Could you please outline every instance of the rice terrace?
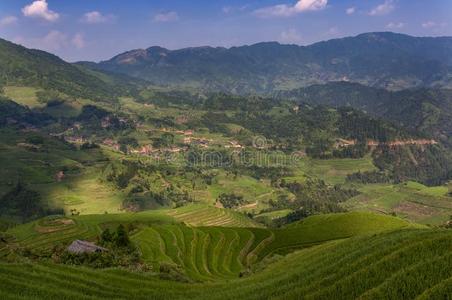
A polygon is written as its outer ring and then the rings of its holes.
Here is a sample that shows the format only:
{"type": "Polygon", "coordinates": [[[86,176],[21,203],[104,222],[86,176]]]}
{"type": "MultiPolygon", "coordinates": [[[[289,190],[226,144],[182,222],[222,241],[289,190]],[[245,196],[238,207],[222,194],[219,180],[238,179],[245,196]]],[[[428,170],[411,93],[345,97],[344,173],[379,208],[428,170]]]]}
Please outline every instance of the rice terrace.
{"type": "Polygon", "coordinates": [[[109,1],[3,0],[0,4],[0,299],[266,299],[452,299],[452,23],[452,2],[440,0],[343,0],[183,1],[109,1]]]}

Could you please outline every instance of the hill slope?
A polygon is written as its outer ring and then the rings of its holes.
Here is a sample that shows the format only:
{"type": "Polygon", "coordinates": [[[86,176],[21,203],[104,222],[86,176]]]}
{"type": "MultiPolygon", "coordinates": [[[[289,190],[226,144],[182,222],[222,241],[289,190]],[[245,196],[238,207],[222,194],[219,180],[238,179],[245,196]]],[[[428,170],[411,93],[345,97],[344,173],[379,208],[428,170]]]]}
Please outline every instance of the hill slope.
{"type": "Polygon", "coordinates": [[[134,88],[129,82],[121,83],[122,79],[96,71],[90,70],[82,66],[78,66],[67,63],[55,55],[39,50],[28,49],[22,46],[0,39],[0,86],[12,85],[17,86],[29,86],[42,88],[48,90],[55,90],[66,94],[72,97],[81,97],[94,99],[111,97],[120,94],[127,93],[134,88]]]}
{"type": "MultiPolygon", "coordinates": [[[[7,233],[16,238],[14,242],[6,245],[0,253],[7,254],[7,249],[26,249],[37,255],[48,255],[54,247],[60,244],[67,244],[76,239],[95,239],[104,227],[122,223],[141,224],[140,229],[131,238],[139,248],[145,262],[157,269],[162,265],[175,265],[190,279],[198,281],[212,281],[237,278],[239,274],[272,255],[289,253],[295,250],[310,247],[334,240],[338,240],[360,235],[373,234],[384,231],[423,227],[394,217],[358,212],[313,216],[296,225],[287,228],[275,229],[232,227],[193,227],[179,224],[167,216],[167,210],[146,212],[135,214],[107,215],[92,215],[69,218],[46,218],[11,229],[7,233]]],[[[216,215],[211,210],[212,220],[216,215]]]]}
{"type": "Polygon", "coordinates": [[[452,90],[444,89],[410,89],[401,91],[393,92],[382,89],[374,88],[355,83],[341,82],[333,82],[323,85],[314,85],[309,87],[288,91],[284,91],[275,93],[275,97],[283,99],[288,99],[299,102],[303,102],[315,105],[321,104],[336,107],[349,106],[366,111],[375,116],[384,118],[405,128],[414,131],[422,132],[443,142],[448,145],[452,145],[452,141],[449,136],[452,136],[452,90]]]}
{"type": "Polygon", "coordinates": [[[296,252],[274,263],[269,263],[264,270],[246,278],[208,284],[187,284],[161,280],[153,276],[132,273],[120,270],[97,270],[50,264],[16,264],[0,263],[0,294],[4,299],[17,298],[17,290],[24,299],[77,299],[89,297],[93,299],[109,299],[113,298],[130,299],[205,299],[206,295],[211,299],[300,299],[349,299],[353,298],[372,299],[446,299],[451,296],[452,260],[450,249],[452,245],[452,233],[449,231],[416,229],[392,232],[329,243],[296,252]]]}
{"type": "Polygon", "coordinates": [[[285,90],[330,81],[347,80],[373,86],[396,89],[420,86],[451,86],[452,48],[452,38],[424,38],[386,32],[361,34],[357,36],[317,43],[309,46],[282,45],[275,42],[261,43],[249,46],[226,48],[203,47],[182,49],[174,51],[158,47],[130,51],[90,67],[126,74],[151,81],[155,84],[205,88],[211,90],[220,90],[239,93],[258,92],[267,92],[275,90],[285,90]]]}

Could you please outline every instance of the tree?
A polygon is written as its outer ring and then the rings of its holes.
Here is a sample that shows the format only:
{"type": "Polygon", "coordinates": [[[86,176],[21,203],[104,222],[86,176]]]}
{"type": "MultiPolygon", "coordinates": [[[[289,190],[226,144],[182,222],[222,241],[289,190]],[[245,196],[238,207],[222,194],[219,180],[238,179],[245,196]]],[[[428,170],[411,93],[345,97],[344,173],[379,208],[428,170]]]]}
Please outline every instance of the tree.
{"type": "Polygon", "coordinates": [[[223,193],[219,196],[218,201],[226,208],[233,208],[237,207],[241,205],[245,202],[243,198],[243,196],[234,194],[234,193],[229,194],[225,193],[223,193]]]}
{"type": "Polygon", "coordinates": [[[174,145],[174,135],[170,133],[163,133],[161,137],[154,139],[153,144],[154,147],[158,148],[165,147],[169,147],[173,145],[174,145]]]}
{"type": "Polygon", "coordinates": [[[41,205],[41,198],[39,193],[35,191],[29,190],[23,183],[19,181],[14,188],[0,199],[0,212],[6,212],[4,213],[20,217],[23,223],[24,222],[30,219],[39,217],[44,215],[44,210],[41,205]]]}
{"type": "Polygon", "coordinates": [[[113,238],[113,234],[111,232],[109,228],[108,228],[104,230],[101,235],[101,242],[104,244],[112,242],[113,238]]]}
{"type": "Polygon", "coordinates": [[[122,147],[122,145],[126,146],[137,147],[139,146],[139,144],[136,138],[132,137],[122,137],[120,138],[119,138],[118,142],[122,147]]]}
{"type": "Polygon", "coordinates": [[[130,245],[130,240],[127,232],[122,224],[120,224],[117,229],[116,232],[115,243],[117,247],[126,247],[130,245]]]}

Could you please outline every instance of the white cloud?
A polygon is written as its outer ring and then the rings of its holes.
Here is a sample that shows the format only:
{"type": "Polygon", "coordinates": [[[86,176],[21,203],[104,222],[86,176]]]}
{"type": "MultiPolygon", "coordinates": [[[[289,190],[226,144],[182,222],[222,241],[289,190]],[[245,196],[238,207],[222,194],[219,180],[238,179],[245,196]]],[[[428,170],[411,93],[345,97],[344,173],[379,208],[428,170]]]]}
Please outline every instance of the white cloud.
{"type": "Polygon", "coordinates": [[[178,13],[174,11],[170,11],[168,12],[160,13],[155,15],[153,19],[154,22],[173,22],[178,20],[179,18],[178,13]]]}
{"type": "Polygon", "coordinates": [[[22,10],[23,15],[27,17],[32,17],[41,18],[47,21],[52,22],[53,22],[59,19],[59,14],[53,11],[48,8],[48,4],[46,0],[36,0],[30,4],[25,6],[22,10]]]}
{"type": "Polygon", "coordinates": [[[326,8],[328,1],[326,0],[299,0],[295,6],[296,10],[300,12],[307,11],[312,11],[321,10],[325,8],[326,8]]]}
{"type": "Polygon", "coordinates": [[[346,13],[347,15],[351,15],[355,13],[356,9],[355,7],[351,7],[346,9],[346,13]]]}
{"type": "Polygon", "coordinates": [[[233,7],[229,6],[224,6],[222,9],[223,13],[228,14],[232,12],[233,11],[233,7]]]}
{"type": "Polygon", "coordinates": [[[78,33],[72,38],[71,42],[73,46],[74,45],[77,49],[81,49],[84,48],[86,43],[85,42],[83,34],[79,33],[78,33]]]}
{"type": "Polygon", "coordinates": [[[7,16],[0,19],[0,27],[11,25],[17,23],[18,19],[17,17],[13,16],[7,16]]]}
{"type": "Polygon", "coordinates": [[[33,38],[16,37],[13,41],[16,43],[21,44],[27,47],[32,48],[40,49],[46,51],[53,52],[58,51],[64,49],[74,48],[80,49],[84,48],[86,44],[84,38],[84,36],[80,33],[75,34],[74,36],[70,36],[57,30],[52,30],[47,34],[43,37],[33,38]]]}
{"type": "Polygon", "coordinates": [[[327,32],[327,35],[331,36],[335,36],[339,34],[340,32],[338,27],[334,26],[335,27],[330,27],[327,32]]]}
{"type": "Polygon", "coordinates": [[[329,0],[300,0],[294,5],[280,4],[278,5],[260,8],[254,12],[256,16],[263,17],[289,17],[303,12],[310,11],[315,11],[322,10],[326,8],[329,0]]]}
{"type": "Polygon", "coordinates": [[[391,22],[386,25],[386,28],[391,29],[399,29],[404,27],[405,25],[405,23],[401,22],[391,22]]]}
{"type": "Polygon", "coordinates": [[[373,8],[369,13],[369,15],[374,16],[378,16],[385,15],[390,13],[395,9],[394,2],[393,0],[385,0],[385,2],[373,8]]]}
{"type": "Polygon", "coordinates": [[[38,44],[42,44],[39,48],[50,50],[52,51],[55,50],[59,50],[64,47],[68,45],[68,43],[67,36],[63,33],[59,31],[55,30],[51,30],[45,37],[41,39],[36,41],[38,44]]]}
{"type": "Polygon", "coordinates": [[[222,10],[224,14],[228,14],[236,12],[242,12],[248,9],[249,5],[245,5],[241,6],[224,6],[222,9],[222,10]]]}
{"type": "Polygon", "coordinates": [[[302,41],[302,36],[294,29],[289,29],[289,30],[281,32],[279,39],[279,40],[281,43],[300,44],[302,41]]]}
{"type": "Polygon", "coordinates": [[[437,23],[439,22],[431,21],[427,21],[423,23],[422,22],[421,26],[426,29],[429,29],[443,27],[447,26],[447,23],[443,22],[437,23]]]}
{"type": "Polygon", "coordinates": [[[112,15],[104,15],[98,11],[90,11],[92,12],[88,12],[83,15],[80,21],[83,23],[90,24],[94,24],[105,23],[110,21],[114,19],[114,16],[112,15]]]}

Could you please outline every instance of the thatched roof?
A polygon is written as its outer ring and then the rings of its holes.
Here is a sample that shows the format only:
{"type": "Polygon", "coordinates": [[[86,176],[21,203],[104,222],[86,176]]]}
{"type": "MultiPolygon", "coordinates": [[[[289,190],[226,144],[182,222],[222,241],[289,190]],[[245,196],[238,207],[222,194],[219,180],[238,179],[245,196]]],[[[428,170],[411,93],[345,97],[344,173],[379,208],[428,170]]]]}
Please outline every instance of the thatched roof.
{"type": "Polygon", "coordinates": [[[85,241],[80,240],[76,240],[66,249],[70,252],[76,254],[90,253],[107,251],[108,249],[98,246],[93,243],[85,241]]]}

